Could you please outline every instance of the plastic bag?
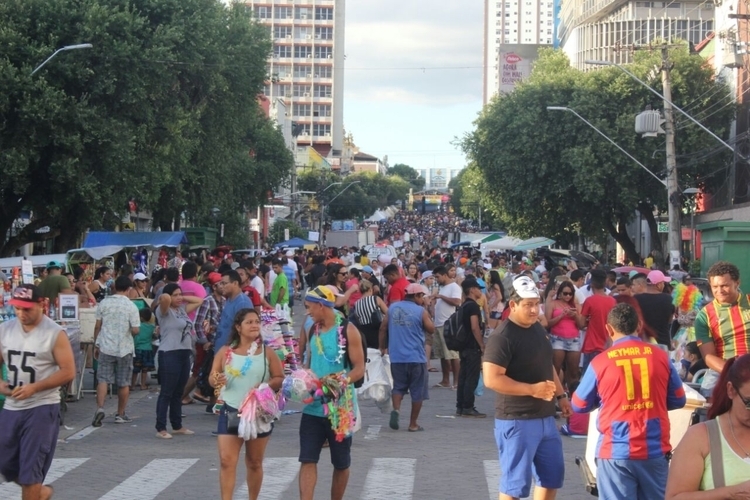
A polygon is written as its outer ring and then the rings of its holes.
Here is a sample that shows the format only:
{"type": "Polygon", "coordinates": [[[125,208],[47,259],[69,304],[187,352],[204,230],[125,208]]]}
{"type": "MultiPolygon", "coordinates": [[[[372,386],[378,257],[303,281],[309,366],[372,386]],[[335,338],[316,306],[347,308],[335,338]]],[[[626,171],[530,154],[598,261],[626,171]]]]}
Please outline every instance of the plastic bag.
{"type": "Polygon", "coordinates": [[[483,377],[481,373],[480,374],[480,375],[478,383],[476,388],[474,392],[475,396],[479,397],[483,396],[485,385],[484,387],[483,377]]]}
{"type": "Polygon", "coordinates": [[[358,396],[364,400],[372,400],[379,406],[385,402],[390,401],[392,385],[393,385],[390,370],[390,362],[388,356],[382,356],[379,350],[368,348],[368,360],[366,365],[365,380],[363,384],[357,391],[358,396]]]}

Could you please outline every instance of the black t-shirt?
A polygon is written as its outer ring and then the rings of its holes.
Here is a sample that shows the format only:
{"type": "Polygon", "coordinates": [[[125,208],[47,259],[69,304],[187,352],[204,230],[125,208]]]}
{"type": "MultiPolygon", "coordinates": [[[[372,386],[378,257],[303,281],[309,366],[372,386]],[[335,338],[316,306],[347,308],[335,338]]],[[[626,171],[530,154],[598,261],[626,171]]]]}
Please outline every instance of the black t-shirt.
{"type": "Polygon", "coordinates": [[[482,324],[481,309],[477,302],[469,298],[462,304],[462,318],[464,330],[465,330],[469,337],[466,350],[477,350],[480,348],[474,336],[472,329],[471,320],[472,316],[477,316],[480,328],[480,331],[483,331],[482,324]]]}
{"type": "Polygon", "coordinates": [[[640,306],[644,321],[654,332],[658,343],[667,346],[671,346],[670,329],[671,323],[674,313],[674,308],[671,295],[664,293],[643,293],[634,295],[640,306]]]}
{"type": "Polygon", "coordinates": [[[688,370],[690,374],[694,375],[700,370],[708,368],[705,362],[705,360],[701,359],[696,362],[696,363],[691,366],[690,366],[688,370]]]}
{"type": "MultiPolygon", "coordinates": [[[[521,327],[509,320],[504,320],[490,336],[485,347],[483,361],[506,368],[506,375],[515,381],[530,384],[554,380],[553,375],[552,347],[547,337],[546,330],[538,322],[528,328],[521,327]]],[[[547,401],[529,396],[515,396],[497,393],[495,418],[503,420],[542,418],[555,415],[555,401],[547,401]]]]}

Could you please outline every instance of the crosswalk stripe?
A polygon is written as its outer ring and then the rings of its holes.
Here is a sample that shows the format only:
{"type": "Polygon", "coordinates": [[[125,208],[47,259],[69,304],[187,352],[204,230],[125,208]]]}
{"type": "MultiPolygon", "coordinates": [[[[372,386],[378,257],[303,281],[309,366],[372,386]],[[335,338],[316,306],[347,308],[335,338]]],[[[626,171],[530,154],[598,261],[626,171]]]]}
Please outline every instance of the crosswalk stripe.
{"type": "MultiPolygon", "coordinates": [[[[262,486],[259,496],[259,500],[281,500],[284,494],[296,477],[299,469],[299,463],[297,457],[287,457],[283,458],[265,458],[263,462],[263,468],[264,474],[262,486]]],[[[236,490],[233,496],[233,500],[246,500],[248,497],[248,488],[245,480],[242,485],[236,490]]],[[[237,476],[244,478],[243,468],[241,465],[237,476]]]]}
{"type": "Polygon", "coordinates": [[[416,459],[390,458],[374,458],[372,466],[367,475],[363,492],[360,498],[364,500],[389,500],[396,498],[407,500],[412,498],[414,486],[416,463],[416,459]]]}
{"type": "MultiPolygon", "coordinates": [[[[53,459],[50,469],[45,479],[45,484],[50,484],[77,467],[89,460],[88,458],[69,458],[67,459],[53,459]]],[[[0,498],[7,500],[21,500],[21,487],[14,483],[0,484],[0,498]]]]}
{"type": "Polygon", "coordinates": [[[135,491],[139,500],[151,500],[155,498],[166,488],[197,462],[199,459],[155,459],[100,498],[100,500],[132,500],[135,491]]]}

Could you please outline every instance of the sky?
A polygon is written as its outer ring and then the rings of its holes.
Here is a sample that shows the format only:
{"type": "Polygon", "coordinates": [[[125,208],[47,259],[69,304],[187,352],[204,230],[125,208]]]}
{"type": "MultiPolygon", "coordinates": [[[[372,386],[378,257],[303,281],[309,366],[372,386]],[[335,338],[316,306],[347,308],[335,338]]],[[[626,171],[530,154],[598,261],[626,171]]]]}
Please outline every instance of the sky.
{"type": "Polygon", "coordinates": [[[382,158],[387,155],[389,164],[404,163],[418,169],[435,167],[452,168],[465,166],[465,157],[451,142],[473,129],[473,123],[482,107],[483,22],[484,2],[480,0],[443,0],[439,2],[423,0],[346,1],[344,109],[345,132],[353,134],[354,141],[361,151],[382,158]]]}

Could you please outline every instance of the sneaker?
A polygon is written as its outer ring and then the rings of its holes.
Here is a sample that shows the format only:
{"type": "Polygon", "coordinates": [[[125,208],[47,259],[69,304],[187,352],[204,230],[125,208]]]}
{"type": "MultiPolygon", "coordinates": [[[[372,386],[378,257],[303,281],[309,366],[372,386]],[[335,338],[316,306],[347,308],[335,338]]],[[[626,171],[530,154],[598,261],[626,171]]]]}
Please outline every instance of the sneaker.
{"type": "Polygon", "coordinates": [[[93,428],[94,427],[100,427],[102,426],[102,422],[105,417],[105,413],[103,409],[99,408],[95,413],[92,423],[93,428]]]}
{"type": "Polygon", "coordinates": [[[129,423],[133,421],[130,417],[125,414],[121,414],[123,415],[116,415],[114,421],[116,424],[129,423]]]}
{"type": "Polygon", "coordinates": [[[463,414],[463,410],[459,408],[457,408],[456,411],[456,416],[462,416],[463,414]]]}
{"type": "Polygon", "coordinates": [[[461,417],[486,418],[486,414],[478,412],[475,407],[471,409],[463,409],[462,412],[461,417]]]}

